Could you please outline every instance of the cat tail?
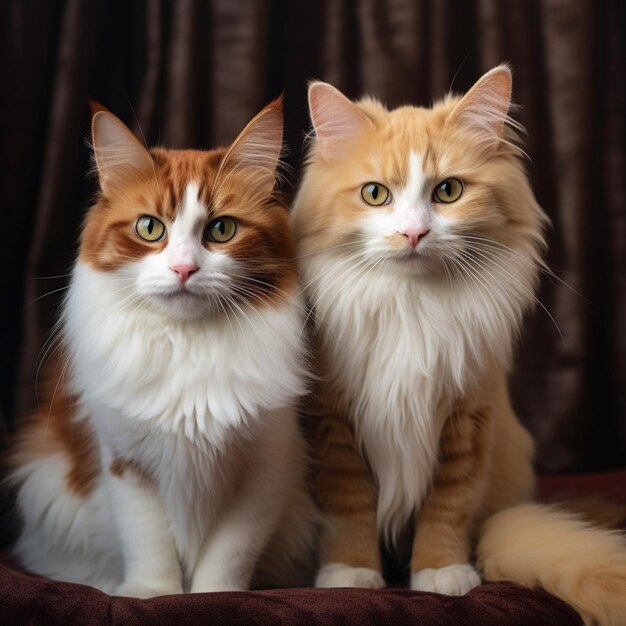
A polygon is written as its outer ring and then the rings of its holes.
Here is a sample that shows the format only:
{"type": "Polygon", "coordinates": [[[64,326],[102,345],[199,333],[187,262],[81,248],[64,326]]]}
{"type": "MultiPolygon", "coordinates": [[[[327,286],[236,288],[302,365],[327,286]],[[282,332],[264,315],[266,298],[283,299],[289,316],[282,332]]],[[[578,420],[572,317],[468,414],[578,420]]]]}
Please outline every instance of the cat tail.
{"type": "Polygon", "coordinates": [[[626,622],[626,536],[618,531],[592,525],[576,514],[551,505],[523,504],[502,511],[489,518],[482,527],[477,553],[479,566],[486,580],[497,581],[507,580],[528,587],[540,586],[576,609],[587,626],[624,626],[626,622]]]}

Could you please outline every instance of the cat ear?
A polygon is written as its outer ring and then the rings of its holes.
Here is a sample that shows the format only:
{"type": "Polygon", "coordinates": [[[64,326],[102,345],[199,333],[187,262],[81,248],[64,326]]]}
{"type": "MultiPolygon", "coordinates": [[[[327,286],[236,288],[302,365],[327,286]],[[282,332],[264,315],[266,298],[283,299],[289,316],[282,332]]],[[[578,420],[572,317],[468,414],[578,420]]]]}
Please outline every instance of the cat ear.
{"type": "Polygon", "coordinates": [[[148,151],[122,121],[99,104],[92,103],[92,139],[95,161],[101,187],[103,191],[107,195],[119,188],[133,178],[153,171],[154,163],[148,151]]]}
{"type": "Polygon", "coordinates": [[[227,152],[222,162],[224,164],[234,162],[238,163],[247,168],[254,168],[258,170],[259,184],[267,186],[270,194],[275,184],[283,140],[283,100],[281,96],[265,107],[248,123],[235,140],[227,152]]]}
{"type": "Polygon", "coordinates": [[[463,126],[466,129],[476,133],[477,137],[489,148],[494,148],[504,136],[506,122],[508,118],[508,112],[511,106],[512,78],[511,71],[507,65],[499,65],[483,75],[456,105],[449,117],[448,124],[463,126]]]}
{"type": "Polygon", "coordinates": [[[327,157],[336,157],[340,156],[346,144],[372,128],[373,124],[370,118],[355,104],[336,88],[327,83],[321,82],[314,82],[309,86],[308,97],[310,114],[316,137],[316,145],[323,155],[327,157]]]}

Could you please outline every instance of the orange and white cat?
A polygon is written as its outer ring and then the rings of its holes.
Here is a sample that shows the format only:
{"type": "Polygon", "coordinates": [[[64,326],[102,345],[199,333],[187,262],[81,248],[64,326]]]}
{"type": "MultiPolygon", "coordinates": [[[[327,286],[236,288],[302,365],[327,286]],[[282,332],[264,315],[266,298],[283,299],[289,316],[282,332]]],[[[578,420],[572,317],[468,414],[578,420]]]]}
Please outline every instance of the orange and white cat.
{"type": "Polygon", "coordinates": [[[481,582],[470,558],[478,540],[478,563],[485,577],[542,585],[577,608],[589,622],[596,618],[603,624],[626,623],[626,544],[621,536],[591,527],[566,513],[532,504],[511,506],[531,501],[534,485],[531,438],[513,414],[506,383],[523,316],[534,304],[547,218],[535,200],[521,161],[514,124],[509,118],[512,74],[502,65],[485,74],[464,97],[449,97],[429,108],[406,106],[390,111],[372,98],[353,103],[332,86],[318,81],[310,86],[309,103],[314,132],[304,176],[293,207],[292,220],[303,285],[310,304],[320,376],[314,399],[318,452],[317,495],[331,525],[322,538],[322,565],[316,581],[320,587],[355,586],[377,588],[384,585],[377,538],[393,545],[412,522],[411,588],[448,594],[463,594],[481,582]]]}
{"type": "Polygon", "coordinates": [[[60,358],[49,365],[38,411],[23,426],[15,446],[13,480],[19,485],[18,505],[25,524],[14,553],[27,568],[50,577],[92,585],[110,593],[143,597],[174,593],[248,589],[253,580],[260,584],[294,584],[313,540],[315,509],[304,488],[307,460],[296,417],[298,399],[305,389],[305,356],[300,339],[303,320],[286,210],[273,191],[282,142],[282,104],[278,100],[259,112],[229,148],[209,151],[147,150],[113,114],[101,109],[93,114],[93,147],[102,192],[86,216],[80,246],[62,316],[60,358]]]}

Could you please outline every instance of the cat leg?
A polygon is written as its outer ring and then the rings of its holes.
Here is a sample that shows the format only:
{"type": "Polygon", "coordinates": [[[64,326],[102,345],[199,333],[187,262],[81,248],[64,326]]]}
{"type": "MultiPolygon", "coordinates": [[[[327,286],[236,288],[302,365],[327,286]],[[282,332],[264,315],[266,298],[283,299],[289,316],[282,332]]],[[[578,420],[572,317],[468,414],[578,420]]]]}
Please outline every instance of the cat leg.
{"type": "Polygon", "coordinates": [[[320,542],[321,566],[315,582],[317,587],[346,587],[381,588],[385,584],[381,574],[381,564],[378,543],[376,521],[376,501],[371,474],[356,449],[352,429],[345,421],[331,416],[325,416],[320,421],[317,434],[317,447],[319,465],[315,479],[320,506],[328,521],[322,529],[320,542]]]}
{"type": "Polygon", "coordinates": [[[124,581],[115,591],[116,595],[146,598],[155,596],[182,593],[182,574],[173,536],[167,520],[166,512],[153,484],[140,470],[132,465],[113,460],[107,473],[107,485],[112,504],[114,516],[124,558],[124,581]]]}
{"type": "Polygon", "coordinates": [[[450,595],[462,595],[480,584],[480,577],[470,562],[472,535],[485,490],[491,441],[491,416],[488,408],[470,411],[460,411],[451,417],[445,425],[441,438],[438,467],[430,494],[419,512],[411,559],[411,589],[434,592],[450,595]]]}
{"type": "MultiPolygon", "coordinates": [[[[276,468],[255,468],[255,475],[236,498],[231,507],[218,520],[201,549],[192,578],[191,593],[206,592],[248,590],[256,566],[283,514],[286,505],[283,494],[285,490],[281,484],[282,480],[276,468]]],[[[286,480],[291,480],[289,467],[280,470],[286,480]]]]}

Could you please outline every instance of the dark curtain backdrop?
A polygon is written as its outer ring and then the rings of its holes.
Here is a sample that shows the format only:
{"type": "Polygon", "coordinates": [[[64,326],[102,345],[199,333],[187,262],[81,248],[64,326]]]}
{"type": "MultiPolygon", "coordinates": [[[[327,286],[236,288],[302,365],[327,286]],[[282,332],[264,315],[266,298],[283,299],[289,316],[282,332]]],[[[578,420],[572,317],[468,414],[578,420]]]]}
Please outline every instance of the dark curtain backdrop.
{"type": "Polygon", "coordinates": [[[34,375],[75,254],[79,226],[96,184],[88,175],[88,97],[104,103],[152,145],[205,148],[231,141],[253,114],[282,91],[286,94],[286,136],[291,150],[288,158],[298,171],[303,134],[307,128],[306,81],[315,77],[331,82],[353,97],[370,92],[391,106],[407,103],[428,104],[451,88],[465,91],[480,74],[501,61],[510,61],[514,71],[514,97],[522,107],[517,116],[528,129],[529,170],[537,196],[551,218],[549,264],[564,283],[545,277],[539,296],[543,306],[526,325],[513,384],[515,405],[538,441],[538,468],[543,471],[593,470],[626,466],[626,232],[625,27],[620,2],[491,0],[438,1],[364,0],[197,0],[165,1],[73,0],[66,2],[7,0],[1,4],[1,188],[2,192],[0,349],[2,410],[7,430],[13,429],[19,414],[32,404],[34,375]]]}

